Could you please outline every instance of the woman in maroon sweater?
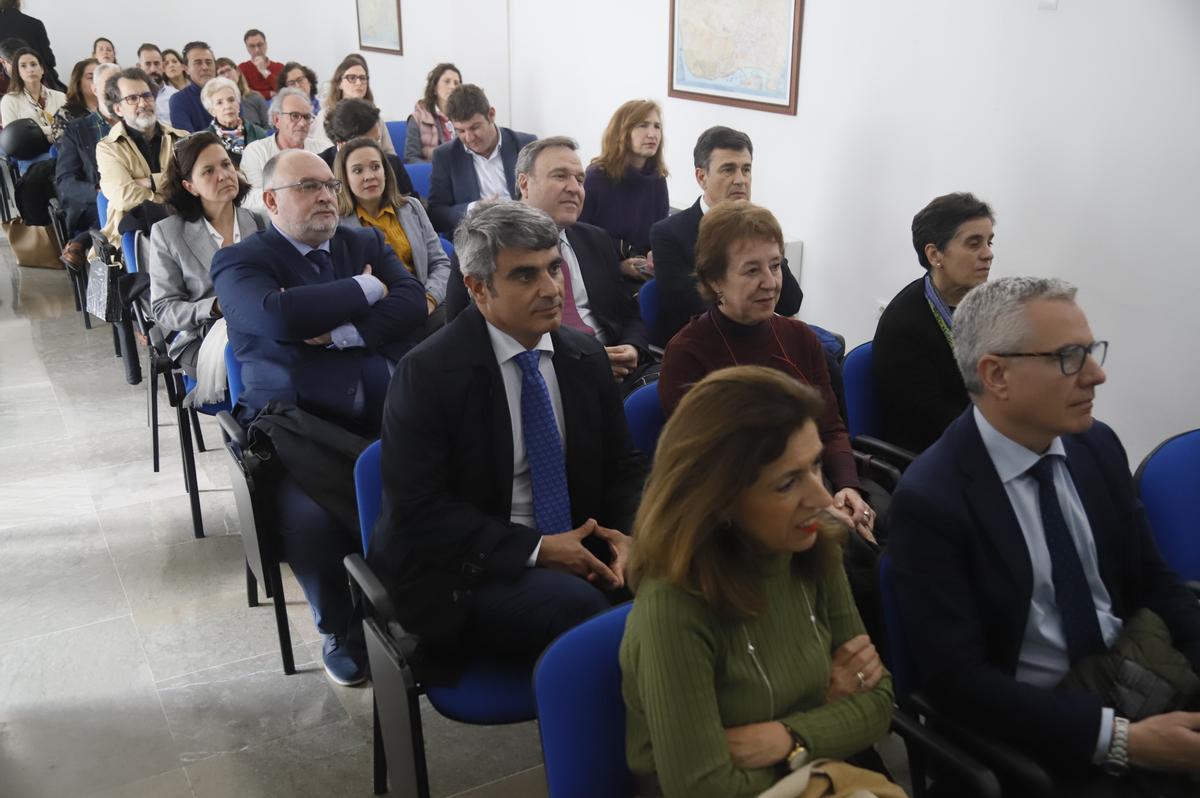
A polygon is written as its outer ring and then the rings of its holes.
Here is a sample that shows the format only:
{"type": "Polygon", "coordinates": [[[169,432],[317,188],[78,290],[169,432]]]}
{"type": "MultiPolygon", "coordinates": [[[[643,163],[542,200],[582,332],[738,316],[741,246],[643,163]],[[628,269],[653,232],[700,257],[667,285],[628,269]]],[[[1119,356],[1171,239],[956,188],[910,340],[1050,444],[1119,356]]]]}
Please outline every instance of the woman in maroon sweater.
{"type": "Polygon", "coordinates": [[[712,371],[737,365],[759,365],[775,368],[820,391],[826,411],[819,425],[823,471],[835,489],[835,506],[863,537],[873,542],[874,514],[861,495],[847,430],[838,410],[821,344],[809,327],[801,321],[775,315],[774,310],[782,285],[783,237],[780,225],[770,211],[743,200],[720,202],[704,215],[697,240],[695,269],[700,295],[713,305],[707,312],[692,319],[669,343],[665,351],[658,391],[663,408],[668,417],[690,387],[712,371]]]}

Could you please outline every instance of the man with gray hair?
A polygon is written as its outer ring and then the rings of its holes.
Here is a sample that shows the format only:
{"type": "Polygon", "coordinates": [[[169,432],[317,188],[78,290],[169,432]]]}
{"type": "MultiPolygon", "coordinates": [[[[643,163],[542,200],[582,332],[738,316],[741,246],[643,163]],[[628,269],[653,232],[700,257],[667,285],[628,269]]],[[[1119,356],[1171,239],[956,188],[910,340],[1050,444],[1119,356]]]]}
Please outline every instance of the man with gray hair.
{"type": "Polygon", "coordinates": [[[627,536],[640,495],[645,466],[630,442],[620,399],[605,350],[594,338],[562,325],[563,283],[558,226],[543,211],[515,202],[477,207],[460,225],[454,242],[474,304],[401,360],[390,387],[383,425],[384,504],[369,561],[396,600],[402,623],[436,649],[534,656],[558,635],[625,596],[624,569],[631,546],[627,536]]]}
{"type": "Polygon", "coordinates": [[[955,312],[955,356],[973,404],[905,473],[892,501],[890,543],[896,595],[920,687],[940,711],[1031,753],[1056,779],[1056,796],[1195,796],[1195,781],[1170,773],[1200,773],[1200,713],[1180,710],[1200,708],[1200,605],[1159,556],[1131,479],[1126,453],[1114,432],[1091,416],[1096,388],[1105,381],[1106,341],[1095,339],[1071,285],[1056,279],[1004,278],[972,288],[955,312]]]}
{"type": "Polygon", "coordinates": [[[266,211],[263,199],[263,171],[266,164],[281,151],[288,149],[301,149],[316,153],[320,151],[319,143],[308,138],[313,119],[312,107],[308,96],[299,89],[289,87],[280,91],[272,98],[269,108],[270,124],[276,131],[274,135],[252,142],[245,147],[239,168],[251,187],[243,201],[242,206],[257,211],[266,211]]]}

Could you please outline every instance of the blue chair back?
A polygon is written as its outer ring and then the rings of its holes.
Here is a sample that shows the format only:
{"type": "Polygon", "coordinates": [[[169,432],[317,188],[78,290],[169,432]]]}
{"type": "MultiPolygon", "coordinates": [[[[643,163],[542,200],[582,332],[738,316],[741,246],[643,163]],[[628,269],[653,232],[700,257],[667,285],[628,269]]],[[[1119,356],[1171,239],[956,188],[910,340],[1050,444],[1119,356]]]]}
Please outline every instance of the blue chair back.
{"type": "Polygon", "coordinates": [[[96,202],[99,222],[102,229],[107,223],[107,211],[109,202],[106,196],[101,192],[97,192],[96,202]]]}
{"type": "Polygon", "coordinates": [[[880,560],[880,599],[882,604],[889,660],[886,664],[892,676],[897,700],[905,697],[914,689],[915,669],[910,656],[899,609],[895,597],[891,556],[886,551],[880,560]]]}
{"type": "Polygon", "coordinates": [[[386,127],[394,148],[396,152],[400,155],[402,161],[405,147],[407,128],[407,121],[387,121],[386,127]]]}
{"type": "Polygon", "coordinates": [[[643,321],[647,329],[654,330],[660,310],[660,301],[659,292],[655,278],[644,283],[639,290],[638,297],[640,313],[643,321]]]}
{"type": "Polygon", "coordinates": [[[139,265],[137,261],[136,248],[136,232],[130,231],[122,234],[121,244],[126,270],[130,274],[136,274],[139,270],[139,265]]]}
{"type": "Polygon", "coordinates": [[[656,448],[658,438],[666,421],[658,394],[658,384],[654,382],[637,389],[624,400],[624,408],[627,424],[633,445],[649,459],[653,458],[656,448]]]}
{"type": "Polygon", "coordinates": [[[241,364],[237,359],[231,343],[227,343],[224,354],[227,371],[228,401],[231,407],[236,405],[240,396],[244,391],[244,384],[242,377],[241,364]]]}
{"type": "Polygon", "coordinates": [[[1167,439],[1148,455],[1137,469],[1136,482],[1155,541],[1166,562],[1183,579],[1189,581],[1200,580],[1200,538],[1192,509],[1193,498],[1200,494],[1200,428],[1167,439]]]}
{"type": "Polygon", "coordinates": [[[881,437],[881,421],[875,387],[872,361],[873,343],[869,341],[852,349],[846,356],[842,365],[844,387],[848,418],[847,423],[849,434],[852,439],[860,435],[881,437]]]}
{"type": "Polygon", "coordinates": [[[452,242],[444,236],[439,235],[439,239],[442,247],[448,258],[454,259],[455,249],[452,242]]]}
{"type": "Polygon", "coordinates": [[[432,164],[424,162],[417,162],[404,165],[414,189],[422,198],[428,199],[430,191],[432,164]]]}
{"type": "Polygon", "coordinates": [[[357,505],[359,516],[363,555],[366,556],[376,521],[381,510],[382,494],[381,451],[381,441],[377,440],[363,450],[356,462],[354,472],[357,505]]]}
{"type": "Polygon", "coordinates": [[[621,674],[618,653],[631,603],[626,603],[593,618],[561,635],[543,653],[534,670],[534,693],[544,758],[549,798],[606,798],[633,794],[633,778],[627,767],[625,751],[625,708],[621,690],[621,674]]]}

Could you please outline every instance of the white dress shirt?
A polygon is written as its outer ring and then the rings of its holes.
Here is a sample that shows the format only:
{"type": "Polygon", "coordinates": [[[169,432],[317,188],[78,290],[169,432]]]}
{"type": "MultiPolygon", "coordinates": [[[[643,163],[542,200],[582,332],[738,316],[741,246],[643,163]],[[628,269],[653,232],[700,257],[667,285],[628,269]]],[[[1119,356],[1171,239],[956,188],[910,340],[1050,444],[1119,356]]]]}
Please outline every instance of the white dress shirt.
{"type": "MultiPolygon", "coordinates": [[[[513,456],[513,480],[511,502],[510,521],[536,530],[531,479],[523,434],[523,426],[521,410],[522,368],[513,358],[527,350],[513,338],[487,322],[487,329],[492,348],[499,366],[504,386],[511,427],[513,456]]],[[[564,438],[565,423],[563,414],[561,394],[552,360],[554,349],[550,333],[545,333],[533,349],[540,351],[539,370],[547,386],[560,439],[564,438]]],[[[540,540],[527,561],[528,568],[535,565],[540,546],[540,540]]]]}
{"type": "Polygon", "coordinates": [[[608,343],[602,339],[602,333],[590,309],[590,303],[578,259],[567,237],[565,230],[560,232],[560,249],[564,259],[567,263],[568,271],[570,277],[574,303],[581,320],[593,330],[597,338],[602,343],[608,343]]]}
{"type": "MultiPolygon", "coordinates": [[[[223,237],[206,217],[202,216],[206,228],[219,250],[226,245],[223,237]]],[[[240,229],[237,220],[236,211],[234,214],[233,237],[231,244],[235,244],[240,243],[242,239],[240,229]]]]}
{"type": "MultiPolygon", "coordinates": [[[[486,157],[478,154],[462,145],[471,157],[480,188],[480,200],[485,199],[494,195],[498,195],[503,198],[512,199],[509,189],[501,152],[502,134],[497,125],[497,139],[493,151],[486,157]]],[[[470,203],[467,210],[471,210],[474,203],[470,203]]]]}
{"type": "MultiPolygon", "coordinates": [[[[1086,512],[1069,471],[1061,438],[1055,438],[1043,456],[1008,438],[994,428],[976,406],[973,412],[984,445],[995,467],[1018,521],[1030,556],[1033,578],[1033,589],[1016,671],[1017,681],[1053,690],[1068,672],[1070,665],[1061,614],[1056,602],[1051,559],[1047,545],[1038,496],[1038,482],[1027,471],[1044,456],[1054,456],[1053,473],[1056,493],[1088,583],[1105,646],[1112,647],[1122,628],[1122,620],[1113,614],[1111,598],[1101,578],[1095,543],[1086,512]]],[[[1104,708],[1094,761],[1102,761],[1109,749],[1114,709],[1104,708]]]]}

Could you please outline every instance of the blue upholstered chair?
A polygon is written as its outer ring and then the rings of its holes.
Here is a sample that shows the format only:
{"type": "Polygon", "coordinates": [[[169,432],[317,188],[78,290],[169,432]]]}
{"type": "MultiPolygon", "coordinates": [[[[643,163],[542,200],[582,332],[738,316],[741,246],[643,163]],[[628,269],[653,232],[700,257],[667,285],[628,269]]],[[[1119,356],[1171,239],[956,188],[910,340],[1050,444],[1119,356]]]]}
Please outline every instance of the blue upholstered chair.
{"type": "Polygon", "coordinates": [[[450,239],[449,239],[444,236],[439,235],[439,240],[443,249],[447,256],[449,258],[453,259],[455,254],[455,249],[453,244],[450,239]]]}
{"type": "MultiPolygon", "coordinates": [[[[407,128],[407,121],[387,121],[386,127],[393,146],[396,152],[400,155],[402,161],[405,147],[407,128]]],[[[422,194],[423,197],[427,195],[422,194]]]]}
{"type": "Polygon", "coordinates": [[[882,427],[879,396],[876,389],[872,365],[873,343],[869,341],[856,347],[849,352],[842,363],[842,376],[848,417],[846,421],[854,449],[880,458],[903,471],[916,457],[915,453],[886,442],[880,438],[882,427]]]}
{"type": "MultiPolygon", "coordinates": [[[[479,725],[501,725],[531,720],[535,717],[530,666],[487,660],[475,660],[465,663],[457,682],[449,686],[425,686],[418,682],[410,663],[418,642],[400,626],[388,593],[373,572],[368,568],[362,555],[350,554],[344,561],[354,586],[364,600],[364,628],[374,691],[374,782],[376,795],[387,792],[389,779],[401,794],[429,798],[429,788],[418,699],[423,692],[437,712],[457,722],[479,725]]],[[[355,466],[355,482],[364,554],[368,550],[382,502],[381,442],[376,441],[363,451],[355,466]]]]}
{"type": "Polygon", "coordinates": [[[660,312],[661,304],[658,286],[655,279],[651,279],[642,284],[637,295],[639,306],[640,314],[646,328],[650,330],[655,329],[656,321],[660,312]]]}
{"type": "Polygon", "coordinates": [[[431,180],[432,164],[425,162],[417,162],[404,165],[414,189],[422,198],[428,199],[430,190],[431,180]]]}
{"type": "Polygon", "coordinates": [[[1153,450],[1138,467],[1135,478],[1147,518],[1159,549],[1169,566],[1200,596],[1200,538],[1192,509],[1193,497],[1200,495],[1200,428],[1170,437],[1153,450]]]}
{"type": "Polygon", "coordinates": [[[561,635],[542,654],[534,670],[534,692],[545,767],[549,798],[603,798],[632,795],[634,789],[633,778],[626,765],[625,746],[625,708],[621,690],[622,674],[617,656],[632,603],[626,603],[593,618],[561,635]]]}
{"type": "Polygon", "coordinates": [[[635,389],[624,401],[624,408],[627,424],[634,447],[644,454],[648,460],[652,460],[660,433],[666,421],[659,398],[657,381],[635,389]]]}

